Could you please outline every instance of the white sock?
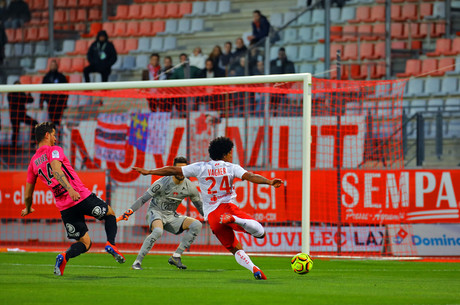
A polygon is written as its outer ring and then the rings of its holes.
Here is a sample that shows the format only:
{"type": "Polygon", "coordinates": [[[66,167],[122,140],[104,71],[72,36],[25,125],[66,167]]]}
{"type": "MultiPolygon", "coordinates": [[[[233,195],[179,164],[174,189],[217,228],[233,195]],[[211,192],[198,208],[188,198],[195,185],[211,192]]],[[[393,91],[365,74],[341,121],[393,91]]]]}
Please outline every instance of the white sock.
{"type": "Polygon", "coordinates": [[[174,252],[172,256],[175,257],[181,257],[181,254],[175,252],[175,254],[174,252]]]}
{"type": "Polygon", "coordinates": [[[247,269],[252,272],[253,272],[253,267],[255,266],[249,257],[245,252],[244,250],[238,250],[234,255],[237,262],[239,264],[247,269]]]}
{"type": "Polygon", "coordinates": [[[240,226],[248,233],[258,238],[263,236],[265,232],[263,226],[258,222],[254,220],[250,219],[246,219],[240,218],[234,215],[233,215],[236,224],[240,226]]]}

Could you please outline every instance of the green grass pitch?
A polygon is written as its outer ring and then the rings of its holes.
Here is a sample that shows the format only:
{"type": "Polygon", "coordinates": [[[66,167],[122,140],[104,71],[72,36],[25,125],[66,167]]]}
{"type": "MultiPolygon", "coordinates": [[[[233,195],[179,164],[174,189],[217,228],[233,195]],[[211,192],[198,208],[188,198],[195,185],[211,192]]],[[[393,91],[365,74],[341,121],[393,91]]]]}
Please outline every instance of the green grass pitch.
{"type": "Polygon", "coordinates": [[[126,255],[127,261],[124,265],[117,264],[110,255],[95,253],[84,254],[71,260],[67,266],[63,277],[53,276],[53,269],[56,253],[0,253],[0,304],[101,304],[284,304],[460,304],[460,263],[442,263],[358,260],[314,260],[313,270],[307,275],[297,275],[290,270],[290,258],[272,257],[252,257],[254,263],[260,267],[268,277],[268,281],[256,281],[250,272],[238,265],[232,256],[183,256],[183,262],[188,266],[188,270],[179,270],[167,264],[168,256],[158,255],[150,255],[145,258],[143,266],[145,270],[131,270],[130,265],[134,259],[135,255],[126,255]]]}

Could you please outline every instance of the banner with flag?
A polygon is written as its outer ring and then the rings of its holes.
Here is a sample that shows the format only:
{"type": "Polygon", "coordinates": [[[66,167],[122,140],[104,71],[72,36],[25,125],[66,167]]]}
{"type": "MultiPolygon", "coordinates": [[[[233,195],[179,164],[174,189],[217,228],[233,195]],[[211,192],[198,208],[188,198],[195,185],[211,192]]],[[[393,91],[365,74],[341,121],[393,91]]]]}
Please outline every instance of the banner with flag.
{"type": "Polygon", "coordinates": [[[99,159],[114,162],[125,162],[125,149],[127,138],[130,115],[128,114],[114,114],[100,113],[97,118],[97,126],[95,130],[95,154],[99,159]]]}
{"type": "Polygon", "coordinates": [[[156,112],[152,113],[144,113],[132,114],[131,119],[131,123],[129,135],[129,144],[134,146],[140,150],[150,154],[164,154],[169,124],[171,116],[171,112],[156,112]]]}

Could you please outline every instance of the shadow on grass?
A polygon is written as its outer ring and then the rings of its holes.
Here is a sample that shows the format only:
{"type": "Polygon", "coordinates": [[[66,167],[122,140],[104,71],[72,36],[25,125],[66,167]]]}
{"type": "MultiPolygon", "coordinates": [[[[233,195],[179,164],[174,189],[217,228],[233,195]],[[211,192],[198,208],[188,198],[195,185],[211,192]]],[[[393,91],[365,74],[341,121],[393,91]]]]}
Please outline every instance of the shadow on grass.
{"type": "Polygon", "coordinates": [[[89,275],[74,275],[70,274],[68,275],[64,274],[64,276],[58,276],[51,274],[44,274],[39,276],[44,278],[51,279],[55,279],[70,280],[74,281],[75,280],[83,281],[100,280],[125,279],[130,278],[129,276],[109,276],[89,275]]]}

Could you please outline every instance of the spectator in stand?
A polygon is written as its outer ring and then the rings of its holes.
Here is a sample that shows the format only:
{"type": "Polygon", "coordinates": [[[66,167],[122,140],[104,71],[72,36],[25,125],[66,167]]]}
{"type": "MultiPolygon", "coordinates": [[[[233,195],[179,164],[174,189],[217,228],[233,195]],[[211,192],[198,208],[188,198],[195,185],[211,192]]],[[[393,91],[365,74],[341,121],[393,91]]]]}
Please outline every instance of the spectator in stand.
{"type": "Polygon", "coordinates": [[[267,18],[263,15],[261,13],[259,10],[254,10],[253,13],[252,31],[252,35],[248,37],[248,41],[249,40],[251,45],[258,42],[259,41],[269,35],[270,28],[270,24],[267,18]]]}
{"type": "Polygon", "coordinates": [[[227,41],[224,45],[224,50],[222,53],[221,58],[221,62],[226,71],[227,70],[229,66],[232,62],[233,55],[232,50],[232,43],[229,41],[227,41]]]}
{"type": "MultiPolygon", "coordinates": [[[[20,128],[20,123],[23,122],[26,124],[31,126],[30,135],[30,146],[33,147],[35,146],[35,126],[39,123],[31,117],[27,115],[25,105],[30,104],[34,102],[34,100],[30,93],[18,92],[12,92],[7,95],[9,104],[10,118],[13,130],[12,137],[11,141],[13,150],[17,148],[17,142],[19,134],[20,128]]],[[[13,84],[20,84],[19,80],[13,84]]]]}
{"type": "MultiPolygon", "coordinates": [[[[159,80],[161,72],[161,67],[159,63],[160,61],[160,57],[158,53],[153,53],[150,57],[150,61],[146,69],[142,71],[142,80],[159,80]]],[[[152,98],[147,98],[148,104],[151,111],[151,112],[155,112],[156,110],[156,106],[162,104],[160,99],[152,98]]]]}
{"type": "Polygon", "coordinates": [[[244,56],[240,57],[239,58],[238,65],[233,65],[232,70],[230,70],[229,75],[230,76],[245,76],[245,64],[246,60],[244,56]]]}
{"type": "MultiPolygon", "coordinates": [[[[62,94],[54,94],[42,93],[40,96],[40,109],[43,109],[45,101],[47,104],[48,116],[50,121],[57,126],[61,126],[61,119],[64,111],[67,106],[68,95],[62,94]]],[[[63,74],[58,71],[58,65],[56,60],[52,60],[50,64],[49,71],[44,77],[42,83],[68,83],[67,78],[63,74]]],[[[62,128],[56,127],[56,133],[58,134],[57,138],[60,139],[60,132],[62,128]]]]}
{"type": "MultiPolygon", "coordinates": [[[[212,59],[208,58],[205,63],[206,68],[201,71],[201,78],[208,78],[225,77],[225,71],[217,66],[214,66],[214,62],[212,59]]],[[[218,108],[222,109],[222,103],[218,102],[222,100],[221,96],[213,95],[211,96],[199,97],[196,99],[196,103],[193,110],[198,110],[199,104],[201,103],[206,105],[207,104],[211,110],[219,110],[218,108]]]]}
{"type": "Polygon", "coordinates": [[[7,18],[5,21],[5,27],[14,29],[21,28],[23,25],[31,20],[31,15],[28,4],[22,0],[12,0],[9,5],[7,11],[7,18]]]}
{"type": "Polygon", "coordinates": [[[1,23],[5,22],[7,18],[7,14],[8,10],[7,4],[5,0],[0,0],[0,23],[1,23]]]}
{"type": "Polygon", "coordinates": [[[201,75],[199,75],[203,78],[210,78],[221,77],[225,77],[225,71],[217,66],[214,65],[214,60],[213,60],[210,58],[209,57],[206,61],[205,66],[207,67],[201,71],[201,75]]]}
{"type": "Polygon", "coordinates": [[[185,53],[181,53],[179,57],[180,63],[183,64],[179,67],[174,69],[174,70],[170,78],[173,79],[181,79],[192,78],[196,78],[200,77],[202,71],[195,66],[193,66],[187,65],[188,59],[187,55],[185,53]],[[190,71],[186,71],[186,66],[188,66],[189,70],[190,71]]]}
{"type": "Polygon", "coordinates": [[[270,73],[273,74],[282,74],[295,73],[295,68],[293,62],[289,61],[287,58],[285,50],[282,46],[279,50],[278,54],[278,58],[271,61],[270,64],[270,73]]]}
{"type": "Polygon", "coordinates": [[[254,75],[257,68],[257,63],[264,60],[261,50],[258,49],[260,48],[253,47],[250,49],[249,60],[249,71],[250,75],[254,75]]]}
{"type": "Polygon", "coordinates": [[[6,33],[4,27],[3,23],[0,19],[0,65],[2,65],[5,57],[5,53],[4,49],[7,42],[8,42],[6,33]]]}
{"type": "Polygon", "coordinates": [[[224,66],[221,61],[222,53],[223,55],[221,47],[218,45],[216,45],[213,49],[209,56],[207,60],[210,59],[213,61],[213,65],[214,67],[218,67],[222,69],[224,69],[224,66]]]}
{"type": "Polygon", "coordinates": [[[173,67],[172,58],[169,56],[165,56],[164,61],[163,68],[159,71],[161,72],[160,75],[159,79],[161,80],[165,80],[170,79],[173,72],[173,67]]]}
{"type": "Polygon", "coordinates": [[[190,55],[189,61],[189,65],[192,66],[196,67],[201,70],[205,68],[205,62],[207,58],[206,57],[202,52],[201,48],[200,47],[196,47],[193,51],[192,55],[190,55]]]}
{"type": "Polygon", "coordinates": [[[265,75],[264,62],[262,61],[257,61],[256,66],[256,67],[253,72],[253,75],[265,75]]]}
{"type": "Polygon", "coordinates": [[[112,42],[109,41],[106,31],[100,31],[97,35],[96,39],[90,46],[87,53],[87,58],[89,62],[89,66],[85,67],[83,71],[85,80],[85,82],[90,82],[89,74],[93,72],[97,72],[101,74],[103,82],[107,82],[109,76],[111,72],[111,68],[117,60],[117,53],[112,42]]]}
{"type": "Polygon", "coordinates": [[[246,45],[244,43],[243,39],[240,37],[236,39],[235,47],[236,46],[235,52],[233,53],[234,61],[234,62],[238,63],[240,57],[244,57],[246,55],[247,49],[246,45]]]}

